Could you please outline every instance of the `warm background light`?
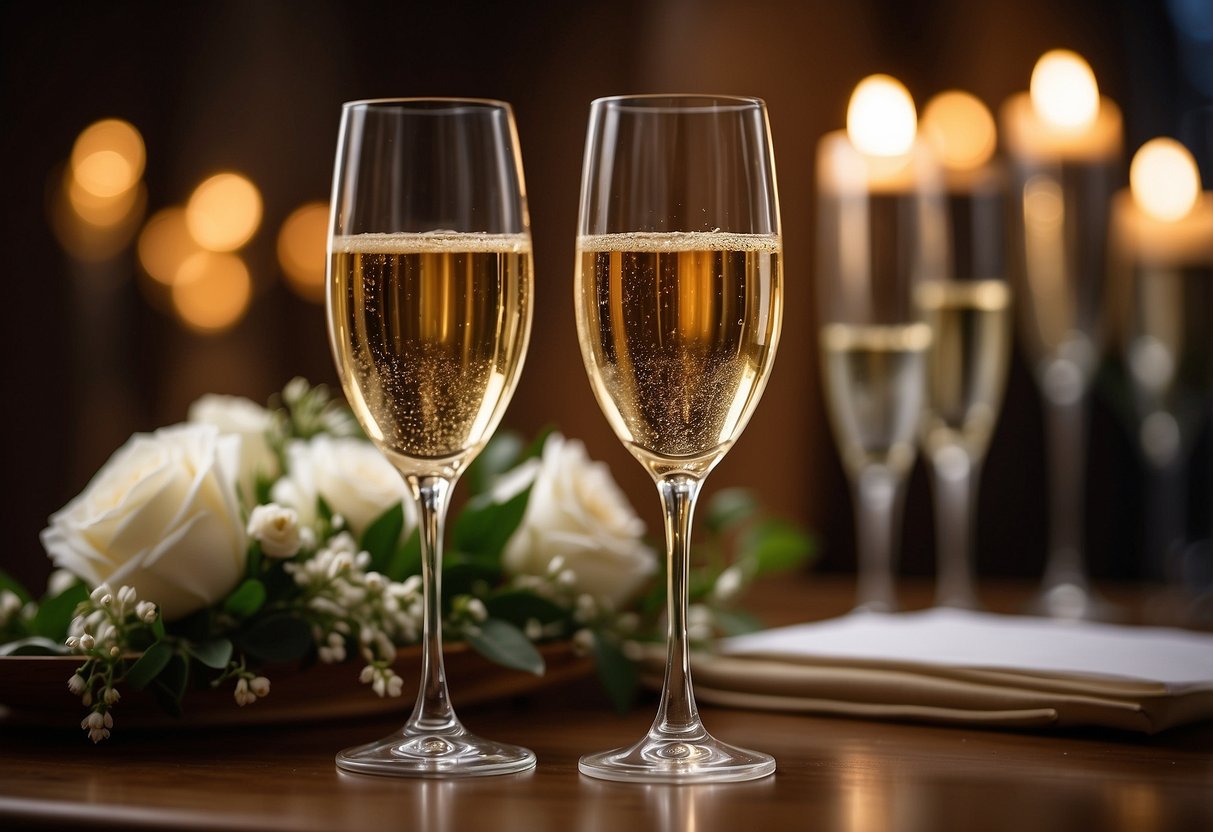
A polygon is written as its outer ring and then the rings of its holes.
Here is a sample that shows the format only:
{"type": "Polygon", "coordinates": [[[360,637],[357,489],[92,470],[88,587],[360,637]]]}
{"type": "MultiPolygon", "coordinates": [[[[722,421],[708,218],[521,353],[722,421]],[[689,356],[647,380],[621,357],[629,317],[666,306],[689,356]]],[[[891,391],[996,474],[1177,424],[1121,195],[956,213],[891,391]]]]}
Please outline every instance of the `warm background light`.
{"type": "Polygon", "coordinates": [[[1100,107],[1099,90],[1093,71],[1082,57],[1070,50],[1053,50],[1044,54],[1037,62],[1032,72],[1029,91],[1033,108],[1042,120],[1054,127],[1066,131],[1079,132],[1091,126],[1097,117],[1100,107]]]}
{"type": "Polygon", "coordinates": [[[1196,204],[1200,194],[1199,172],[1194,158],[1185,146],[1173,139],[1161,137],[1147,142],[1134,155],[1130,168],[1130,187],[1135,202],[1148,215],[1162,222],[1174,222],[1188,215],[1196,204]]]}
{"type": "Polygon", "coordinates": [[[220,173],[200,183],[190,197],[186,207],[186,221],[191,235],[201,247],[218,252],[233,251],[248,242],[259,226],[262,214],[262,201],[258,189],[247,178],[235,173],[220,173]]]}
{"type": "Polygon", "coordinates": [[[861,151],[869,155],[890,157],[904,155],[910,150],[914,142],[917,126],[917,117],[913,101],[906,87],[893,77],[881,73],[864,78],[856,87],[850,99],[847,112],[847,132],[851,142],[861,151]]]}
{"type": "Polygon", "coordinates": [[[160,210],[148,220],[139,237],[137,247],[139,261],[146,273],[161,284],[170,285],[175,281],[179,270],[186,259],[200,250],[187,229],[184,209],[176,206],[160,210]]]}
{"type": "Polygon", "coordinates": [[[145,162],[145,149],[141,134],[132,124],[119,119],[106,119],[93,124],[83,130],[72,147],[70,166],[74,177],[81,188],[93,196],[103,198],[115,197],[133,188],[142,175],[145,162]]]}
{"type": "Polygon", "coordinates": [[[146,189],[139,183],[112,197],[100,197],[86,189],[75,175],[69,172],[64,178],[63,186],[71,209],[80,220],[99,229],[111,229],[123,224],[146,199],[146,189]]]}
{"type": "Polygon", "coordinates": [[[976,97],[966,92],[953,90],[940,93],[930,100],[924,109],[922,119],[923,134],[940,162],[946,167],[955,170],[973,170],[987,163],[995,152],[997,141],[995,121],[988,108],[976,97]]]}
{"type": "Polygon", "coordinates": [[[326,239],[329,216],[329,205],[322,202],[311,202],[298,207],[284,222],[279,233],[277,245],[278,258],[289,286],[304,299],[318,303],[324,300],[324,282],[326,263],[326,239]]]}
{"type": "Polygon", "coordinates": [[[242,259],[234,254],[200,251],[189,256],[181,265],[172,284],[172,300],[174,309],[182,321],[190,328],[203,333],[216,333],[232,327],[243,317],[250,303],[252,287],[250,274],[242,259]]]}

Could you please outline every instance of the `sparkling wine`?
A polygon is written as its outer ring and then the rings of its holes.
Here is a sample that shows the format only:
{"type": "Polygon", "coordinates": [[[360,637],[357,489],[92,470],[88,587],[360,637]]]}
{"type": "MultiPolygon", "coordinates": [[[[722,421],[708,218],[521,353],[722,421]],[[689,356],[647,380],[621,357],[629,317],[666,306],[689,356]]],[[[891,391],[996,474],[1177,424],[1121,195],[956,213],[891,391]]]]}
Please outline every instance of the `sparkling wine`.
{"type": "Polygon", "coordinates": [[[502,416],[520,374],[530,329],[532,254],[527,235],[437,234],[364,234],[333,239],[329,320],[336,361],[348,399],[371,438],[405,471],[426,472],[447,467],[456,470],[486,442],[502,416]]]}
{"type": "Polygon", "coordinates": [[[777,236],[707,233],[625,234],[580,237],[576,291],[576,311],[583,357],[596,395],[615,432],[632,453],[655,475],[679,469],[704,474],[728,449],[745,426],[765,386],[777,344],[781,318],[781,242],[777,236]]]}
{"type": "Polygon", "coordinates": [[[931,328],[923,322],[899,325],[828,324],[820,332],[827,405],[844,464],[853,477],[869,465],[881,465],[901,475],[910,470],[915,456],[915,440],[924,403],[926,356],[932,340],[931,328]]]}
{"type": "Polygon", "coordinates": [[[914,297],[932,331],[932,342],[928,352],[926,409],[922,433],[927,452],[960,444],[974,459],[984,455],[995,424],[1005,384],[1010,348],[1010,292],[1006,284],[998,279],[959,282],[930,281],[918,287],[914,297]]]}

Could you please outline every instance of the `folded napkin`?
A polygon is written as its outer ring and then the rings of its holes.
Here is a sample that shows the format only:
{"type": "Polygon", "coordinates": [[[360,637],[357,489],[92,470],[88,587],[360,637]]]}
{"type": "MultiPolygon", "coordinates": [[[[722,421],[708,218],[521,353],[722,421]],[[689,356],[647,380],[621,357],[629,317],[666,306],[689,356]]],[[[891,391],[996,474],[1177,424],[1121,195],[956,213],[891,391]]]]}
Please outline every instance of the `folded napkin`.
{"type": "MultiPolygon", "coordinates": [[[[715,654],[696,654],[692,661],[696,695],[703,701],[740,707],[925,721],[1031,727],[1095,725],[1148,733],[1213,717],[1213,635],[1172,629],[1121,626],[941,609],[890,614],[856,613],[823,622],[793,625],[724,640],[715,654]]],[[[653,657],[648,666],[654,672],[663,661],[653,657]]]]}

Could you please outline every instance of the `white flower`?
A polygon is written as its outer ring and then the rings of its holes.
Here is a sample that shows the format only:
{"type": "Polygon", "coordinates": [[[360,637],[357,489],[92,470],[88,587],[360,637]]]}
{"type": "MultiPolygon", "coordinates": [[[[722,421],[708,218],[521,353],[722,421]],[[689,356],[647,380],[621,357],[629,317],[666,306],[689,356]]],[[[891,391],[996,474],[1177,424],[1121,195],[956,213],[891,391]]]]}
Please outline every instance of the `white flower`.
{"type": "Polygon", "coordinates": [[[355,536],[360,536],[371,523],[396,503],[404,503],[406,521],[404,535],[412,529],[412,503],[402,476],[372,444],[358,439],[333,437],[321,433],[307,441],[295,440],[287,448],[287,474],[275,484],[272,495],[275,502],[295,509],[303,525],[310,526],[315,524],[317,498],[322,496],[335,515],[340,515],[355,536]]]}
{"type": "Polygon", "coordinates": [[[69,679],[68,684],[69,691],[74,695],[82,695],[85,689],[86,684],[86,680],[78,674],[75,674],[69,679]]]}
{"type": "Polygon", "coordinates": [[[587,593],[602,605],[620,609],[658,569],[657,555],[642,540],[644,525],[610,475],[606,464],[589,460],[583,443],[553,434],[546,440],[541,460],[533,460],[506,474],[494,489],[495,499],[506,500],[533,483],[524,519],[502,553],[505,570],[518,575],[555,576],[558,582],[579,594],[587,593]]]}
{"type": "Polygon", "coordinates": [[[121,698],[120,693],[116,688],[107,688],[103,696],[104,700],[107,705],[115,705],[121,698]]]}
{"type": "Polygon", "coordinates": [[[152,602],[144,600],[140,601],[136,604],[136,616],[145,623],[153,623],[156,618],[157,610],[156,605],[152,602]]]}
{"type": "Polygon", "coordinates": [[[262,676],[258,676],[249,681],[249,688],[256,697],[264,697],[269,694],[271,684],[269,678],[262,676]]]}
{"type": "Polygon", "coordinates": [[[247,542],[233,483],[241,439],[220,433],[213,426],[184,424],[161,429],[152,434],[136,434],[101,468],[83,492],[52,517],[40,540],[58,568],[67,568],[90,585],[109,583],[133,587],[141,597],[156,599],[165,618],[171,620],[210,605],[230,592],[244,574],[247,542]]]}
{"type": "Polygon", "coordinates": [[[271,503],[254,507],[249,518],[247,529],[248,535],[261,544],[261,549],[265,555],[275,558],[291,558],[299,552],[302,544],[301,530],[296,510],[271,503]]]}
{"type": "Polygon", "coordinates": [[[6,589],[0,592],[0,625],[6,625],[19,614],[24,606],[19,596],[11,591],[6,589]]]}
{"type": "Polygon", "coordinates": [[[81,728],[88,732],[89,739],[96,743],[109,737],[113,722],[112,716],[108,712],[104,714],[94,711],[89,714],[81,723],[81,728]]]}
{"type": "Polygon", "coordinates": [[[258,478],[273,480],[280,474],[278,460],[269,443],[268,435],[273,423],[273,414],[249,399],[235,396],[206,394],[189,406],[188,416],[189,422],[213,425],[222,433],[236,435],[242,438],[237,478],[244,506],[250,507],[256,503],[256,485],[258,478]]]}
{"type": "Polygon", "coordinates": [[[257,701],[257,694],[250,689],[249,682],[246,678],[242,677],[238,679],[235,687],[234,698],[238,706],[242,707],[257,701]]]}

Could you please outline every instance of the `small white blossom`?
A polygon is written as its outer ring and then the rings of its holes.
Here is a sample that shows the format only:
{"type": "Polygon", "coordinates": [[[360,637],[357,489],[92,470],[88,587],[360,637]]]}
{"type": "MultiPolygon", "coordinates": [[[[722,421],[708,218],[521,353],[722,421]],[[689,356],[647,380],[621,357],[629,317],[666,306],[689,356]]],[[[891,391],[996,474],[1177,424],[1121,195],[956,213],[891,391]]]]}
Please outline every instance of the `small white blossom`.
{"type": "Polygon", "coordinates": [[[109,737],[113,722],[112,718],[108,713],[104,714],[94,711],[89,714],[81,723],[81,728],[88,732],[88,736],[95,744],[109,737]]]}
{"type": "Polygon", "coordinates": [[[157,610],[156,605],[149,601],[144,600],[138,602],[135,609],[137,618],[145,623],[151,624],[156,620],[157,610]]]}
{"type": "Polygon", "coordinates": [[[539,620],[532,618],[526,621],[524,627],[524,633],[529,640],[536,641],[543,637],[543,626],[539,620]]]}
{"type": "Polygon", "coordinates": [[[117,596],[120,612],[124,611],[136,602],[137,598],[137,593],[134,587],[123,585],[118,591],[117,596]]]}
{"type": "Polygon", "coordinates": [[[367,664],[361,671],[359,678],[360,682],[365,684],[370,682],[375,677],[375,666],[367,664]]]}
{"type": "Polygon", "coordinates": [[[269,557],[284,559],[293,557],[300,551],[303,542],[298,514],[294,509],[281,506],[275,503],[254,506],[246,528],[249,536],[260,543],[262,552],[269,557]]]}
{"type": "Polygon", "coordinates": [[[120,693],[116,688],[108,688],[105,692],[103,699],[107,705],[115,705],[121,698],[120,693]]]}
{"type": "Polygon", "coordinates": [[[71,694],[79,696],[85,691],[86,684],[86,680],[77,673],[72,676],[68,681],[68,687],[71,694]]]}
{"type": "Polygon", "coordinates": [[[575,632],[572,639],[572,644],[574,652],[578,655],[587,655],[592,651],[594,640],[593,633],[589,630],[584,628],[575,632]]]}
{"type": "Polygon", "coordinates": [[[713,588],[713,594],[718,600],[725,601],[735,598],[742,588],[743,580],[741,569],[736,565],[732,565],[723,570],[717,578],[713,588]]]}
{"type": "Polygon", "coordinates": [[[95,604],[104,606],[103,599],[107,596],[112,596],[112,591],[108,583],[101,582],[90,594],[90,600],[95,604]]]}
{"type": "Polygon", "coordinates": [[[257,696],[254,692],[250,690],[249,683],[246,678],[241,677],[236,684],[234,694],[234,698],[237,704],[242,707],[256,701],[257,696]]]}
{"type": "Polygon", "coordinates": [[[96,643],[94,637],[88,633],[85,633],[79,637],[79,646],[82,651],[90,651],[94,648],[96,643]]]}
{"type": "Polygon", "coordinates": [[[19,596],[9,590],[4,590],[0,592],[0,625],[6,625],[20,613],[23,605],[19,596]]]}
{"type": "Polygon", "coordinates": [[[249,687],[253,694],[258,697],[264,697],[269,694],[271,684],[269,678],[262,676],[258,676],[249,681],[249,687]]]}
{"type": "Polygon", "coordinates": [[[473,621],[482,622],[486,620],[488,616],[487,610],[482,600],[478,598],[471,598],[467,603],[466,609],[469,616],[473,621]]]}

